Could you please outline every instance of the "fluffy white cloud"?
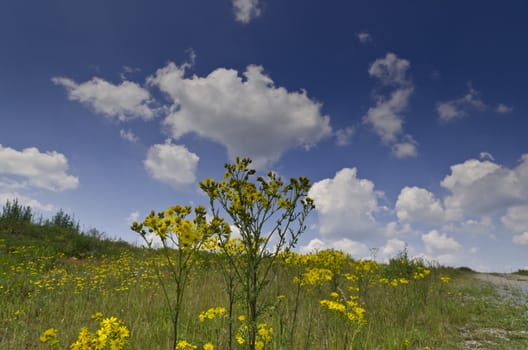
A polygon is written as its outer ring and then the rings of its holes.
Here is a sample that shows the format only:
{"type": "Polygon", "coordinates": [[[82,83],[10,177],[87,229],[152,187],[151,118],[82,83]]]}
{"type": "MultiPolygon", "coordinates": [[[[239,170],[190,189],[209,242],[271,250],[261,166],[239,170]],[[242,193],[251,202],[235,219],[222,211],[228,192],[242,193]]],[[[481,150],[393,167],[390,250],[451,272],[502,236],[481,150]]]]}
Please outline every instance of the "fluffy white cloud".
{"type": "Polygon", "coordinates": [[[391,146],[393,154],[398,158],[416,157],[417,153],[417,144],[411,135],[403,135],[403,128],[404,118],[402,114],[408,107],[410,98],[414,91],[412,82],[408,75],[410,64],[409,60],[398,58],[394,53],[387,53],[386,57],[375,60],[369,69],[369,74],[373,77],[377,78],[384,86],[389,86],[394,88],[389,96],[381,95],[377,95],[376,105],[368,110],[366,115],[363,118],[363,122],[371,126],[376,134],[380,137],[383,143],[391,146]]]}
{"type": "Polygon", "coordinates": [[[416,157],[417,155],[417,142],[409,135],[405,135],[408,137],[405,137],[402,141],[402,142],[397,143],[392,146],[392,151],[394,155],[398,158],[403,159],[401,158],[416,157]]]}
{"type": "Polygon", "coordinates": [[[127,130],[121,129],[120,132],[120,137],[123,138],[123,139],[133,143],[136,143],[139,139],[131,130],[127,130]]]}
{"type": "Polygon", "coordinates": [[[353,258],[357,259],[368,258],[370,250],[365,244],[345,238],[340,239],[336,240],[323,240],[316,238],[310,241],[306,246],[301,246],[299,250],[303,253],[309,253],[319,251],[326,249],[333,249],[342,251],[351,255],[353,258]]]}
{"type": "Polygon", "coordinates": [[[365,31],[358,33],[357,36],[358,40],[363,44],[369,43],[373,41],[373,39],[370,33],[365,31]]]}
{"type": "Polygon", "coordinates": [[[528,231],[521,234],[517,235],[514,236],[512,240],[515,244],[522,245],[528,245],[528,231]]]}
{"type": "Polygon", "coordinates": [[[499,169],[500,169],[500,166],[490,161],[481,161],[474,159],[470,159],[461,164],[457,164],[450,167],[452,173],[446,177],[442,181],[440,185],[452,191],[456,190],[459,187],[464,187],[472,184],[499,169]]]}
{"type": "Polygon", "coordinates": [[[233,7],[234,9],[235,19],[240,22],[248,24],[252,19],[257,17],[261,14],[261,10],[259,7],[259,0],[232,0],[233,7]]]}
{"type": "Polygon", "coordinates": [[[369,69],[369,74],[372,76],[377,78],[385,85],[397,86],[397,87],[409,85],[411,83],[408,77],[408,71],[410,67],[410,63],[408,60],[399,58],[393,53],[387,53],[385,57],[375,60],[369,69]]]}
{"type": "Polygon", "coordinates": [[[149,84],[156,86],[170,97],[173,103],[170,113],[164,121],[175,140],[189,133],[194,133],[222,144],[226,147],[230,157],[247,156],[253,158],[255,167],[260,167],[279,158],[286,149],[298,146],[308,148],[332,134],[328,116],[321,115],[321,104],[310,99],[305,91],[291,93],[282,87],[276,87],[271,78],[264,74],[262,67],[250,65],[243,74],[244,78],[240,77],[236,70],[218,68],[205,77],[184,77],[186,65],[178,66],[170,62],[166,67],[159,69],[156,74],[148,79],[149,84]]]}
{"type": "Polygon", "coordinates": [[[410,97],[413,92],[413,88],[396,89],[388,99],[383,96],[379,96],[376,105],[370,108],[364,118],[364,122],[371,126],[384,143],[389,144],[396,143],[403,129],[403,116],[400,114],[407,109],[410,97]]]}
{"type": "Polygon", "coordinates": [[[69,100],[77,101],[91,107],[97,112],[111,118],[116,118],[121,121],[137,118],[148,120],[155,117],[155,112],[150,106],[152,100],[149,92],[134,82],[124,81],[120,85],[115,85],[100,78],[95,77],[90,80],[80,84],[68,78],[62,77],[55,77],[51,79],[56,85],[60,85],[67,89],[69,100]]]}
{"type": "Polygon", "coordinates": [[[326,249],[333,249],[342,251],[348,253],[355,259],[370,259],[374,258],[378,261],[387,261],[396,256],[403,251],[408,248],[406,242],[398,239],[390,239],[382,246],[378,248],[368,246],[364,243],[345,238],[335,239],[324,239],[314,238],[306,246],[301,246],[299,250],[303,253],[309,253],[319,251],[326,249]]]}
{"type": "Polygon", "coordinates": [[[437,112],[439,116],[442,121],[448,121],[466,116],[471,110],[483,110],[487,108],[486,104],[482,101],[480,97],[480,93],[471,86],[471,84],[468,84],[468,93],[462,97],[453,100],[442,102],[437,102],[437,112]]]}
{"type": "Polygon", "coordinates": [[[513,111],[513,107],[506,105],[501,103],[497,106],[496,111],[501,114],[507,114],[512,112],[513,111]]]}
{"type": "Polygon", "coordinates": [[[28,206],[32,208],[32,210],[37,210],[49,212],[57,209],[51,204],[44,204],[39,201],[35,199],[21,194],[17,192],[10,192],[8,193],[0,193],[0,206],[4,205],[7,201],[14,202],[16,199],[20,205],[24,206],[28,206]]]}
{"type": "Polygon", "coordinates": [[[505,215],[501,219],[501,221],[505,227],[514,232],[519,233],[526,231],[528,231],[528,204],[523,206],[517,206],[508,208],[505,215]]]}
{"type": "Polygon", "coordinates": [[[356,168],[345,168],[336,173],[334,179],[325,179],[315,183],[309,191],[309,196],[314,199],[319,219],[319,233],[324,236],[339,237],[364,237],[370,235],[375,234],[378,229],[374,214],[379,210],[378,203],[378,198],[382,194],[374,190],[374,183],[368,180],[358,178],[356,168]]]}
{"type": "Polygon", "coordinates": [[[460,249],[463,247],[456,240],[451,237],[447,236],[447,234],[440,234],[437,230],[433,230],[428,233],[423,235],[422,236],[422,240],[425,246],[427,252],[430,253],[434,251],[451,251],[460,249]]]}
{"type": "Polygon", "coordinates": [[[404,187],[399,194],[395,207],[398,219],[403,222],[426,223],[433,224],[442,222],[444,218],[444,210],[440,201],[435,198],[434,194],[422,188],[416,187],[404,187]]]}
{"type": "Polygon", "coordinates": [[[20,151],[0,145],[0,174],[9,175],[23,178],[28,181],[29,185],[53,191],[62,191],[76,188],[79,182],[78,178],[67,174],[68,166],[68,161],[64,155],[55,151],[41,153],[36,147],[26,148],[20,151]]]}
{"type": "Polygon", "coordinates": [[[472,214],[483,215],[493,213],[494,211],[528,203],[528,155],[524,154],[518,167],[510,169],[489,161],[482,161],[471,159],[451,167],[451,174],[445,177],[440,184],[452,193],[443,200],[449,219],[458,219],[472,214]]]}
{"type": "Polygon", "coordinates": [[[407,244],[403,241],[395,238],[388,240],[385,245],[380,248],[379,249],[377,253],[378,257],[383,261],[387,261],[392,258],[396,256],[407,248],[407,244]]]}
{"type": "Polygon", "coordinates": [[[158,144],[151,146],[147,153],[147,157],[144,162],[144,165],[149,174],[155,179],[159,181],[170,185],[176,188],[193,183],[196,178],[196,170],[199,159],[197,155],[187,150],[186,146],[172,144],[169,139],[165,144],[158,144]]]}

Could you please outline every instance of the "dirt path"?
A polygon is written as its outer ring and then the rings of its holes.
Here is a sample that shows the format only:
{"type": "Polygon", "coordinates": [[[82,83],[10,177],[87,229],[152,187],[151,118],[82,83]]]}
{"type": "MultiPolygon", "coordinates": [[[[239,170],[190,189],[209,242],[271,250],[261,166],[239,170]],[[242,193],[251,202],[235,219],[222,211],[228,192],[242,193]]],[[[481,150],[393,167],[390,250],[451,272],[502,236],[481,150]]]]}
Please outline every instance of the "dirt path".
{"type": "MultiPolygon", "coordinates": [[[[528,330],[525,322],[519,322],[519,319],[528,319],[528,312],[524,312],[524,314],[518,315],[509,322],[504,323],[499,320],[496,322],[485,322],[477,321],[477,325],[461,330],[465,340],[463,348],[469,350],[502,349],[528,349],[528,330]]],[[[498,298],[487,299],[488,304],[491,308],[503,305],[518,305],[514,307],[525,310],[528,305],[528,276],[509,274],[499,274],[477,273],[473,277],[478,280],[492,285],[498,291],[498,298]]]]}
{"type": "Polygon", "coordinates": [[[528,276],[509,274],[490,274],[480,273],[475,275],[476,279],[493,284],[501,296],[522,304],[528,304],[528,276]]]}

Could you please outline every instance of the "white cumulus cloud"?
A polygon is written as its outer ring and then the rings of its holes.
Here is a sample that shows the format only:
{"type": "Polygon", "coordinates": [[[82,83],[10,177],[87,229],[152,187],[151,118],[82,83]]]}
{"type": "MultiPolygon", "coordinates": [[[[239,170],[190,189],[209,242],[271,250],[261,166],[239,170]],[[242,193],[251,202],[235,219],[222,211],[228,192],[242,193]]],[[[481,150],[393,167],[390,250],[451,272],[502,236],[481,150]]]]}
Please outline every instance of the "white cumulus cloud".
{"type": "Polygon", "coordinates": [[[512,240],[515,244],[522,245],[528,245],[528,231],[521,234],[517,235],[514,236],[512,240]]]}
{"type": "Polygon", "coordinates": [[[398,89],[391,93],[390,97],[379,96],[375,106],[370,108],[364,118],[364,122],[371,126],[384,143],[389,144],[396,143],[403,130],[403,117],[401,113],[407,109],[410,97],[413,92],[413,88],[407,88],[403,89],[398,89]]]}
{"type": "Polygon", "coordinates": [[[186,134],[193,133],[217,142],[225,146],[231,159],[237,156],[248,156],[252,158],[256,167],[261,167],[280,158],[283,152],[289,148],[301,146],[307,148],[314,146],[320,140],[333,134],[329,122],[329,117],[321,114],[321,104],[310,99],[305,91],[291,92],[283,87],[276,87],[270,77],[264,74],[261,66],[249,65],[241,77],[236,70],[221,68],[215,70],[205,77],[193,76],[185,79],[184,74],[188,65],[178,66],[170,62],[166,67],[159,69],[156,74],[148,79],[150,85],[156,86],[172,100],[171,112],[164,121],[164,125],[170,130],[171,136],[177,139],[186,134]]]}
{"type": "Polygon", "coordinates": [[[135,118],[141,118],[147,120],[151,119],[155,117],[155,112],[150,106],[152,99],[148,91],[136,83],[128,81],[124,81],[120,84],[116,85],[97,77],[83,83],[79,84],[69,78],[61,77],[54,77],[52,80],[54,84],[63,86],[67,91],[69,100],[77,101],[92,108],[98,113],[110,118],[116,118],[121,121],[124,121],[135,118]]]}
{"type": "Polygon", "coordinates": [[[395,207],[398,219],[403,222],[424,223],[429,223],[431,224],[443,222],[444,218],[444,210],[440,201],[430,192],[425,189],[417,187],[404,187],[399,194],[395,207]]]}
{"type": "Polygon", "coordinates": [[[401,158],[416,157],[418,152],[417,149],[417,142],[410,135],[406,135],[406,137],[400,142],[393,145],[392,148],[393,153],[396,158],[401,158]]]}
{"type": "Polygon", "coordinates": [[[261,15],[261,10],[259,7],[259,0],[232,0],[233,7],[236,20],[242,23],[248,23],[253,19],[261,15]]]}
{"type": "Polygon", "coordinates": [[[374,189],[374,183],[368,180],[358,178],[356,168],[344,168],[336,173],[334,179],[326,179],[316,182],[309,191],[309,195],[314,201],[319,219],[319,232],[322,236],[341,237],[345,238],[356,237],[363,237],[374,234],[378,229],[374,214],[380,210],[378,203],[378,199],[382,194],[374,189]]]}
{"type": "Polygon", "coordinates": [[[368,247],[363,243],[355,241],[345,238],[334,240],[323,240],[316,238],[310,241],[307,245],[301,246],[299,250],[303,253],[308,253],[320,251],[326,249],[333,249],[342,251],[351,255],[355,259],[360,259],[368,257],[370,251],[368,247]]]}
{"type": "Polygon", "coordinates": [[[155,179],[159,181],[170,185],[175,188],[193,183],[196,179],[196,170],[199,159],[198,155],[188,151],[185,146],[172,144],[169,139],[165,144],[156,144],[150,147],[147,153],[147,157],[144,162],[144,165],[149,174],[155,179]]]}
{"type": "Polygon", "coordinates": [[[528,153],[521,157],[520,164],[512,169],[505,167],[490,161],[480,161],[473,158],[462,163],[451,166],[451,174],[442,179],[441,186],[452,192],[443,200],[449,218],[456,219],[472,214],[479,215],[491,214],[495,211],[518,205],[528,204],[528,153]]]}
{"type": "Polygon", "coordinates": [[[399,239],[393,238],[387,241],[385,245],[378,249],[377,256],[383,261],[387,261],[392,258],[396,256],[403,251],[408,248],[407,243],[399,239]]]}
{"type": "Polygon", "coordinates": [[[27,181],[30,185],[35,187],[58,192],[77,188],[79,181],[77,177],[67,174],[68,168],[68,160],[64,155],[55,151],[51,151],[43,153],[34,147],[24,149],[20,151],[0,145],[0,174],[20,177],[27,181]]]}
{"type": "Polygon", "coordinates": [[[430,253],[434,251],[452,251],[457,250],[463,247],[454,239],[446,234],[439,233],[436,229],[429,232],[429,233],[422,235],[422,240],[425,246],[427,252],[430,253]]]}
{"type": "Polygon", "coordinates": [[[395,53],[387,53],[385,57],[375,60],[369,69],[369,74],[372,76],[377,78],[385,85],[397,86],[397,87],[409,85],[411,82],[408,76],[408,71],[410,68],[410,63],[408,60],[399,58],[395,53]]]}
{"type": "Polygon", "coordinates": [[[514,232],[518,233],[528,231],[528,205],[521,206],[509,207],[504,216],[501,217],[501,221],[505,227],[514,232]]]}

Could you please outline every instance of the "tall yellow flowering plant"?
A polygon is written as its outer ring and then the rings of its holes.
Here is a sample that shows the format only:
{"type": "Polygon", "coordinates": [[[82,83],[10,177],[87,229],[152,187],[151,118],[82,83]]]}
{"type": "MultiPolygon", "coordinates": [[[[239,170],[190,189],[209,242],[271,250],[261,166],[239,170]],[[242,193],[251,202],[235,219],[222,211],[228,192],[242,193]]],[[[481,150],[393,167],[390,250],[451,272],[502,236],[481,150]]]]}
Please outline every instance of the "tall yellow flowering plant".
{"type": "Polygon", "coordinates": [[[239,283],[242,294],[242,304],[246,308],[247,330],[247,349],[255,350],[259,329],[259,319],[266,307],[260,297],[264,288],[270,281],[270,271],[280,253],[289,250],[295,246],[301,233],[306,229],[305,220],[314,207],[313,201],[307,195],[310,188],[310,182],[306,177],[292,178],[287,184],[272,171],[265,177],[254,178],[256,171],[250,167],[252,161],[248,158],[237,158],[235,164],[226,164],[224,178],[220,181],[206,179],[200,183],[201,189],[209,196],[212,213],[218,217],[223,210],[240,232],[243,253],[234,255],[228,246],[228,236],[220,237],[220,245],[239,283]]]}
{"type": "Polygon", "coordinates": [[[162,287],[167,304],[171,312],[173,331],[173,348],[176,348],[179,342],[179,318],[182,310],[184,290],[188,284],[191,270],[197,253],[201,248],[216,244],[218,237],[228,236],[230,231],[229,225],[216,215],[209,223],[206,218],[206,210],[203,206],[199,206],[194,209],[194,218],[188,219],[193,210],[191,206],[182,206],[176,205],[156,214],[153,210],[142,223],[134,222],[130,229],[139,233],[149,248],[153,249],[156,241],[161,242],[161,250],[164,256],[166,267],[175,287],[174,294],[170,294],[166,283],[160,271],[160,265],[156,266],[160,283],[162,287]]]}

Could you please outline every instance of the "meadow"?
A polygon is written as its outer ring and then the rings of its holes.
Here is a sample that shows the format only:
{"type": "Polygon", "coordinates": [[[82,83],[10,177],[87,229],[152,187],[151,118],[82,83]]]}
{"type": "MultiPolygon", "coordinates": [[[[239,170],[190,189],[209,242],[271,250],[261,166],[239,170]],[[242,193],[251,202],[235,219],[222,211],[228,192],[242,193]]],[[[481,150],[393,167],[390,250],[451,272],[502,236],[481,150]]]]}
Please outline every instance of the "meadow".
{"type": "MultiPolygon", "coordinates": [[[[273,272],[272,283],[266,287],[265,298],[270,302],[266,314],[266,326],[272,330],[264,349],[468,349],[475,342],[487,345],[481,348],[522,349],[528,347],[528,335],[521,330],[528,330],[527,307],[501,300],[492,288],[473,279],[473,272],[429,265],[423,262],[410,260],[402,254],[386,264],[357,260],[336,251],[324,251],[308,256],[292,255],[279,264],[273,272]],[[342,293],[353,293],[363,309],[361,321],[349,320],[342,310],[342,293]],[[504,332],[514,333],[513,339],[505,340],[504,332]],[[504,330],[502,334],[485,332],[490,329],[504,330]]],[[[65,228],[32,224],[17,232],[0,231],[0,349],[48,349],[51,345],[40,342],[39,337],[46,329],[57,329],[57,337],[66,349],[78,338],[80,330],[85,326],[94,333],[99,327],[99,322],[91,318],[98,313],[119,318],[130,331],[125,349],[171,349],[171,321],[154,264],[164,267],[164,256],[156,252],[116,243],[73,231],[65,235],[65,228]],[[88,255],[70,247],[76,239],[90,242],[104,253],[93,251],[88,255]],[[46,239],[55,242],[45,245],[46,239]]],[[[192,284],[186,290],[181,321],[182,331],[181,338],[200,348],[209,343],[216,349],[229,349],[228,313],[229,303],[224,271],[220,270],[217,255],[204,252],[193,270],[192,284]],[[210,312],[204,316],[204,311],[218,309],[220,313],[210,312]]],[[[238,320],[240,306],[234,305],[232,315],[234,337],[243,323],[238,320]]],[[[234,349],[245,348],[234,340],[230,346],[234,349]]]]}
{"type": "Polygon", "coordinates": [[[314,205],[306,196],[309,182],[301,177],[286,184],[270,173],[267,180],[259,177],[256,183],[247,181],[254,172],[238,161],[229,167],[222,181],[204,180],[200,186],[210,196],[213,218],[208,218],[205,207],[171,207],[159,213],[151,212],[144,221],[131,225],[145,240],[147,248],[108,239],[95,229],[82,233],[75,219],[61,211],[50,219],[35,218],[30,208],[7,202],[0,216],[0,349],[229,349],[267,350],[276,349],[528,349],[528,307],[525,295],[512,290],[511,299],[466,267],[456,269],[409,257],[405,249],[385,263],[360,259],[336,250],[324,250],[307,254],[295,253],[293,249],[304,228],[304,219],[314,205]],[[232,238],[230,225],[220,217],[215,200],[240,229],[240,237],[232,238]],[[265,221],[271,218],[277,224],[262,235],[265,221]],[[161,244],[154,245],[154,236],[161,244]]]}

